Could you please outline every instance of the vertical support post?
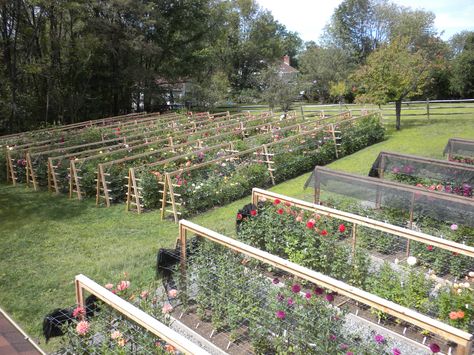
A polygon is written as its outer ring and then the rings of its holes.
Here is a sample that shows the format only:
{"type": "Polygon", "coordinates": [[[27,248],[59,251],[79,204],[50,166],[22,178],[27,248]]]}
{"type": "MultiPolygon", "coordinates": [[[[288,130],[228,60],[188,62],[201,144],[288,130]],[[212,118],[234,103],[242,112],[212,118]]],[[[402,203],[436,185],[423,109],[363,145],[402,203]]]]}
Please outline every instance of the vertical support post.
{"type": "Polygon", "coordinates": [[[338,150],[337,141],[335,133],[335,128],[333,123],[331,123],[330,126],[330,133],[331,133],[334,144],[335,150],[335,154],[337,160],[338,158],[338,150]]]}
{"type": "Polygon", "coordinates": [[[179,226],[179,231],[180,253],[180,262],[181,284],[185,292],[186,288],[185,286],[186,284],[186,272],[187,252],[186,248],[187,244],[187,230],[181,223],[179,226]]]}
{"type": "Polygon", "coordinates": [[[168,186],[168,179],[166,179],[166,175],[163,181],[163,186],[162,201],[161,216],[161,220],[164,220],[166,209],[167,194],[168,186]]]}
{"type": "Polygon", "coordinates": [[[426,101],[426,112],[428,120],[430,119],[430,115],[429,98],[427,98],[426,101]]]}
{"type": "Polygon", "coordinates": [[[54,186],[54,192],[59,195],[59,189],[58,182],[56,176],[55,167],[54,167],[52,158],[48,157],[48,189],[51,193],[54,186]]]}
{"type": "MultiPolygon", "coordinates": [[[[409,229],[412,229],[413,224],[414,212],[415,193],[413,193],[412,196],[410,208],[409,221],[409,229]]],[[[411,240],[409,239],[407,239],[406,256],[408,257],[410,254],[410,244],[411,240]]]]}
{"type": "Polygon", "coordinates": [[[253,188],[252,193],[252,205],[253,203],[256,207],[258,204],[259,200],[257,194],[254,190],[253,188]]]}
{"type": "MultiPolygon", "coordinates": [[[[379,169],[379,178],[382,179],[383,179],[384,175],[384,171],[385,157],[383,154],[381,157],[379,169]]],[[[378,210],[381,206],[381,204],[382,194],[380,190],[380,186],[378,184],[377,188],[376,199],[376,207],[378,210]]]]}
{"type": "Polygon", "coordinates": [[[305,119],[304,114],[304,112],[303,105],[300,106],[301,114],[302,119],[305,119]]]}
{"type": "Polygon", "coordinates": [[[171,136],[167,139],[169,140],[169,144],[172,149],[170,150],[174,153],[175,153],[174,146],[173,137],[171,136]]]}
{"type": "Polygon", "coordinates": [[[85,305],[84,300],[84,294],[83,289],[79,281],[76,279],[75,281],[76,305],[84,308],[85,305]]]}
{"type": "Polygon", "coordinates": [[[102,185],[104,196],[107,208],[108,207],[110,207],[110,200],[108,191],[108,187],[104,172],[103,165],[101,164],[99,164],[98,169],[98,173],[99,173],[102,185]]]}
{"type": "Polygon", "coordinates": [[[353,223],[352,228],[351,237],[352,235],[352,262],[354,263],[356,252],[356,240],[357,228],[357,224],[353,223]]]}
{"type": "Polygon", "coordinates": [[[100,200],[100,194],[101,182],[100,171],[98,168],[97,172],[96,183],[96,206],[99,206],[100,200]]]}
{"type": "Polygon", "coordinates": [[[131,170],[133,170],[133,168],[129,168],[127,188],[127,192],[126,197],[127,195],[126,206],[126,211],[130,211],[131,203],[131,191],[132,183],[131,174],[131,170]]]}

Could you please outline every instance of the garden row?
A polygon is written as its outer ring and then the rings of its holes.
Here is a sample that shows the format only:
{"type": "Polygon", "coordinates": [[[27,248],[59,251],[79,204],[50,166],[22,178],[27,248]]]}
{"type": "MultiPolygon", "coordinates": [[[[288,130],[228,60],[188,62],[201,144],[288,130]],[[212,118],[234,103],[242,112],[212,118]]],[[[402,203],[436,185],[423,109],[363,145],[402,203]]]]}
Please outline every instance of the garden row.
{"type": "Polygon", "coordinates": [[[363,238],[358,231],[361,226],[445,248],[465,252],[470,250],[462,245],[372,220],[255,189],[253,199],[261,208],[250,210],[250,216],[240,224],[239,237],[253,244],[273,244],[273,248],[292,247],[291,238],[299,238],[304,246],[321,244],[319,249],[328,248],[325,253],[315,253],[315,257],[325,255],[330,259],[322,271],[302,264],[312,264],[311,257],[299,257],[296,263],[186,221],[180,221],[179,247],[175,256],[181,256],[171,279],[164,280],[165,290],[156,285],[136,286],[128,280],[106,285],[109,291],[93,285],[81,275],[76,278],[79,307],[84,305],[83,289],[95,294],[120,312],[73,320],[64,346],[72,352],[96,352],[103,348],[130,353],[143,353],[164,351],[203,354],[211,348],[214,353],[242,354],[246,353],[369,354],[430,354],[439,352],[460,355],[470,355],[473,335],[459,329],[469,324],[467,317],[471,317],[472,292],[470,286],[445,283],[435,293],[447,313],[445,323],[414,310],[430,282],[410,259],[398,265],[398,272],[388,271],[394,266],[386,264],[381,267],[366,267],[371,262],[358,247],[353,258],[349,242],[349,252],[341,251],[348,240],[363,238]],[[147,316],[116,296],[132,301],[135,306],[176,329],[188,339],[199,339],[200,349],[186,349],[187,341],[180,343],[176,336],[164,336],[171,332],[162,327],[159,341],[140,329],[150,330],[147,316]],[[388,283],[399,297],[392,301],[363,290],[369,280],[388,283]],[[203,238],[201,242],[188,242],[191,235],[203,238]],[[335,274],[346,281],[323,274],[326,272],[335,274]],[[378,271],[382,279],[376,281],[374,276],[378,271]]]}
{"type": "MultiPolygon", "coordinates": [[[[228,112],[211,115],[213,116],[208,115],[206,119],[199,117],[174,114],[160,115],[155,115],[148,117],[142,117],[138,120],[136,119],[132,121],[118,124],[115,122],[107,126],[96,127],[90,126],[83,127],[79,130],[56,133],[56,136],[44,141],[35,141],[24,144],[19,144],[6,146],[5,159],[9,162],[14,161],[11,165],[24,166],[28,160],[27,153],[35,155],[43,155],[61,152],[63,154],[75,152],[96,147],[103,147],[112,145],[116,145],[121,143],[131,145],[138,142],[143,143],[149,137],[160,135],[186,128],[195,128],[204,125],[209,122],[215,122],[215,125],[237,117],[230,116],[228,112]]],[[[14,181],[15,176],[10,176],[7,174],[14,181]]],[[[240,113],[238,117],[244,116],[240,113]]],[[[19,181],[21,181],[21,176],[19,176],[19,181]]]]}
{"type": "Polygon", "coordinates": [[[130,169],[131,174],[135,179],[129,179],[128,186],[136,186],[139,191],[131,191],[134,196],[140,195],[144,198],[137,205],[142,203],[147,208],[162,207],[162,216],[171,211],[176,222],[179,216],[189,215],[204,211],[214,206],[228,203],[248,194],[254,186],[264,187],[299,175],[312,169],[315,165],[327,163],[337,158],[354,152],[382,140],[384,136],[384,130],[380,123],[377,115],[368,115],[344,120],[338,122],[314,127],[293,134],[285,138],[279,137],[270,142],[253,146],[234,144],[233,150],[239,150],[231,155],[220,152],[203,155],[199,153],[178,158],[172,161],[165,161],[152,165],[130,169]]]}

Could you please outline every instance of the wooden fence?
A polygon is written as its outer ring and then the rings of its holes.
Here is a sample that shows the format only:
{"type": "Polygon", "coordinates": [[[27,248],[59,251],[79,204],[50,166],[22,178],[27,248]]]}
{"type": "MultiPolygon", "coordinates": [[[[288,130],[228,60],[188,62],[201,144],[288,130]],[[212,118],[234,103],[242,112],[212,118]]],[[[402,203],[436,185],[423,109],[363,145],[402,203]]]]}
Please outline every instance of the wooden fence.
{"type": "Polygon", "coordinates": [[[78,306],[85,307],[84,298],[84,290],[94,295],[99,299],[129,319],[140,325],[145,329],[173,346],[180,351],[186,354],[208,354],[208,352],[198,346],[183,336],[143,311],[116,295],[82,274],[75,276],[76,302],[78,306]]]}
{"type": "Polygon", "coordinates": [[[266,264],[287,272],[302,279],[313,283],[368,306],[428,331],[439,336],[449,342],[457,344],[456,355],[470,355],[473,341],[473,335],[437,320],[355,287],[284,259],[213,231],[186,220],[179,221],[179,240],[181,247],[180,268],[184,278],[186,270],[186,244],[188,234],[192,234],[206,239],[266,264]]]}

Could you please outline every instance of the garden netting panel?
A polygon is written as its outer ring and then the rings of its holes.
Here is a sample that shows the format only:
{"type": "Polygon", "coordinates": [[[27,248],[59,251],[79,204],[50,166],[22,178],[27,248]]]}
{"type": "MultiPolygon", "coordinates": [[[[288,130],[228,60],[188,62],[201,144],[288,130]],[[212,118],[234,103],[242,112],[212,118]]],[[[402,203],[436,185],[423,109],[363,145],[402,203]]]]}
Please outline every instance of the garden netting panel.
{"type": "MultiPolygon", "coordinates": [[[[340,172],[317,166],[305,184],[305,188],[310,187],[315,189],[316,202],[319,202],[319,195],[324,193],[325,197],[345,199],[346,204],[359,203],[364,209],[378,208],[398,210],[408,215],[412,213],[412,218],[429,217],[436,220],[474,227],[474,203],[471,199],[459,196],[445,194],[395,182],[340,172]]],[[[350,211],[356,213],[361,211],[350,211]]]]}
{"type": "Polygon", "coordinates": [[[444,155],[474,157],[474,140],[469,140],[457,138],[450,138],[443,152],[444,155]]]}
{"type": "Polygon", "coordinates": [[[452,184],[456,185],[469,184],[471,187],[474,183],[474,167],[430,158],[387,152],[380,152],[369,173],[370,177],[380,177],[392,179],[392,177],[397,180],[410,183],[419,181],[424,184],[429,183],[440,184],[452,184]]]}

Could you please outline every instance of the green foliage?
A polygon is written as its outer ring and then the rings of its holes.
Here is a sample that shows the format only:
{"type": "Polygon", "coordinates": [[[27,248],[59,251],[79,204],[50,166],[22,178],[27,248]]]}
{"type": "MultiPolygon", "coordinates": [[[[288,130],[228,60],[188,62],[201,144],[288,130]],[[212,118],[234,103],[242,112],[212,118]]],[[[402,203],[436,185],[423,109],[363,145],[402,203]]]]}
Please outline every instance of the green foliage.
{"type": "Polygon", "coordinates": [[[392,41],[389,45],[385,46],[374,52],[367,59],[367,63],[358,69],[354,74],[353,78],[358,85],[358,91],[357,98],[359,101],[372,102],[379,104],[383,104],[389,101],[396,101],[421,94],[429,74],[429,67],[430,63],[426,61],[422,51],[411,51],[409,47],[409,43],[407,38],[399,38],[392,41]]]}
{"type": "Polygon", "coordinates": [[[457,93],[461,97],[472,97],[474,94],[474,32],[465,33],[462,49],[459,54],[457,54],[453,60],[451,83],[452,90],[457,93]]]}

